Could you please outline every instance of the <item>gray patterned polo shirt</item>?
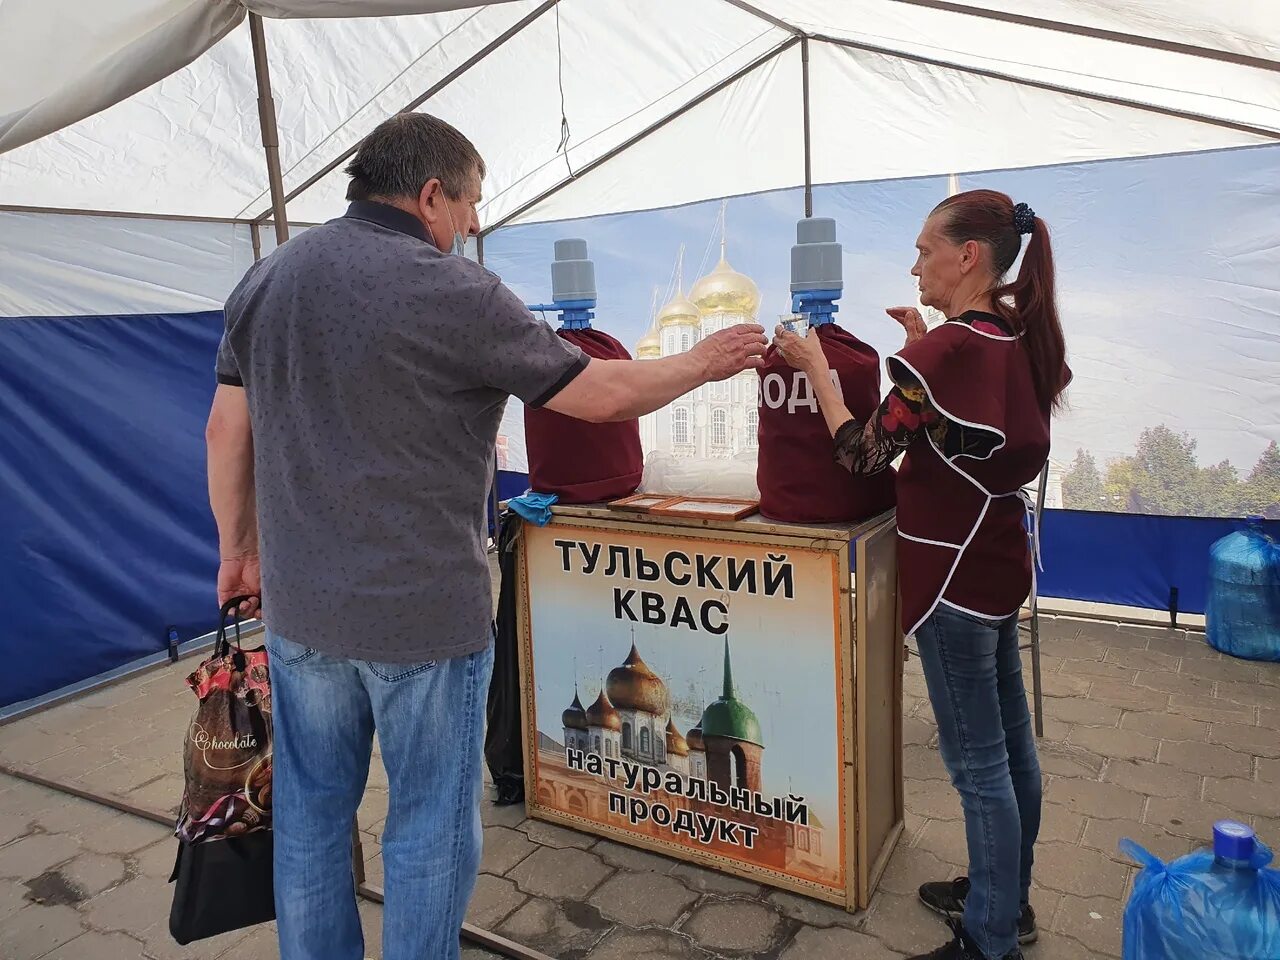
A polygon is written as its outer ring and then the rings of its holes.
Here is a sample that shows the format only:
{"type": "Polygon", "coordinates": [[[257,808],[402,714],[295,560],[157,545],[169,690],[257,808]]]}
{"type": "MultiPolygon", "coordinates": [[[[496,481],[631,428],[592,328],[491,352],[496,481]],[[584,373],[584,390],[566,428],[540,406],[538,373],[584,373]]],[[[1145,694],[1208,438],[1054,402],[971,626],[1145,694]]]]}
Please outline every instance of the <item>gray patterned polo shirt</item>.
{"type": "Polygon", "coordinates": [[[483,531],[497,432],[509,394],[535,407],[547,402],[585,367],[588,359],[528,312],[501,280],[472,261],[439,252],[416,217],[387,205],[357,202],[340,218],[308,230],[253,266],[225,302],[226,330],[216,362],[219,382],[245,387],[252,421],[265,620],[273,631],[297,643],[342,658],[414,663],[469,654],[491,642],[491,591],[483,531]]]}

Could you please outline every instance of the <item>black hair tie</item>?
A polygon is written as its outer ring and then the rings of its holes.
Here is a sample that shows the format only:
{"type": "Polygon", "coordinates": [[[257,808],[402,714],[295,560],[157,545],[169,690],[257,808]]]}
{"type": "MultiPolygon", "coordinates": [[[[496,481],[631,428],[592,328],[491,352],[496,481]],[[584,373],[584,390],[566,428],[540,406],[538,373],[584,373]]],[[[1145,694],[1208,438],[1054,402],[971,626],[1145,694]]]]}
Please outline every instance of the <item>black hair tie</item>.
{"type": "Polygon", "coordinates": [[[1020,235],[1030,234],[1034,231],[1036,215],[1034,211],[1027,203],[1018,203],[1014,208],[1012,225],[1020,235]]]}

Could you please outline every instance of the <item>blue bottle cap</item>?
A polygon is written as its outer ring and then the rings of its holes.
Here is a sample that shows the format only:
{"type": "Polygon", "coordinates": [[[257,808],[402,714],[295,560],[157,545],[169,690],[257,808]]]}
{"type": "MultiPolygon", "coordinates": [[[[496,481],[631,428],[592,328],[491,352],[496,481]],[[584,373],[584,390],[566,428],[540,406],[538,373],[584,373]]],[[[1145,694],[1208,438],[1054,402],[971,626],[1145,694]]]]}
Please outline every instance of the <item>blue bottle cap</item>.
{"type": "Polygon", "coordinates": [[[1213,849],[1215,856],[1234,861],[1247,861],[1251,859],[1255,846],[1255,832],[1245,824],[1230,820],[1220,820],[1213,825],[1213,849]]]}

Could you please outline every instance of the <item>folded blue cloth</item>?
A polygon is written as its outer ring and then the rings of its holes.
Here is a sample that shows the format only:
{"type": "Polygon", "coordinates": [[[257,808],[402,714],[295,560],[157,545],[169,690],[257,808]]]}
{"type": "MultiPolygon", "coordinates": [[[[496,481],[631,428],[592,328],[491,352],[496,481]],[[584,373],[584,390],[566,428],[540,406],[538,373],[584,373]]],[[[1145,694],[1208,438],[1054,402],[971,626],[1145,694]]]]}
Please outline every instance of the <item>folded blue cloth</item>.
{"type": "Polygon", "coordinates": [[[539,526],[545,526],[552,518],[552,505],[556,503],[558,499],[557,495],[538,493],[530,491],[508,501],[508,506],[525,520],[539,526]]]}

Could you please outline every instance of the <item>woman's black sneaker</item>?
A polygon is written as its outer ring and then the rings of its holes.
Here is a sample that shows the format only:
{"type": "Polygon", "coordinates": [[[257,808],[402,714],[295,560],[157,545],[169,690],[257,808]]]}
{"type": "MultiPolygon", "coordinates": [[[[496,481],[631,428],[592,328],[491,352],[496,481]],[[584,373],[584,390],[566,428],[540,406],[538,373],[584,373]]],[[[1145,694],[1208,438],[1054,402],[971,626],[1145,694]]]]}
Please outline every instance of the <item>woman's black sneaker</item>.
{"type": "MultiPolygon", "coordinates": [[[[947,920],[953,932],[953,939],[936,950],[909,958],[909,960],[985,960],[984,956],[963,929],[958,920],[947,920]]],[[[1003,956],[1002,960],[1024,960],[1021,950],[1016,948],[1003,956]]]]}
{"type": "MultiPolygon", "coordinates": [[[[963,917],[964,903],[970,888],[970,881],[966,876],[962,876],[950,881],[944,881],[925,883],[919,889],[919,897],[922,903],[939,914],[950,919],[959,920],[963,917]]],[[[1023,945],[1034,943],[1038,937],[1038,932],[1034,910],[1029,904],[1022,907],[1018,921],[1018,942],[1023,945]]]]}

